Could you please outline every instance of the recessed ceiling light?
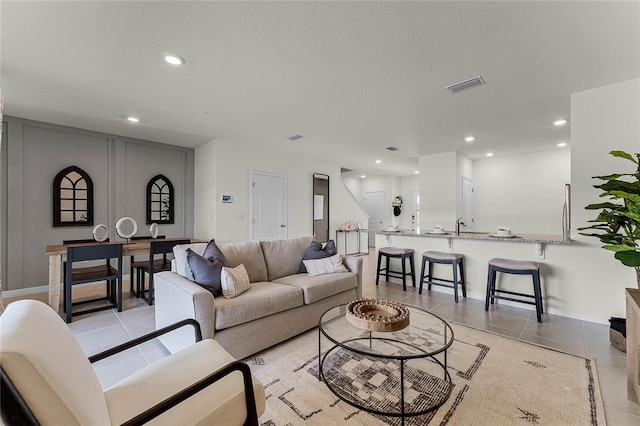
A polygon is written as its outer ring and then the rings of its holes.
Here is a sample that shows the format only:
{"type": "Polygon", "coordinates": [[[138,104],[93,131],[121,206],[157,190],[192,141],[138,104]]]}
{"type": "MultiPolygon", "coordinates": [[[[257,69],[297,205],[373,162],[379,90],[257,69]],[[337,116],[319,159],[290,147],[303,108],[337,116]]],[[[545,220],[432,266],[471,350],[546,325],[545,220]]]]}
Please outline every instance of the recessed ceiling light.
{"type": "Polygon", "coordinates": [[[164,60],[168,63],[172,65],[181,65],[185,63],[185,59],[182,57],[176,54],[170,53],[165,53],[164,56],[164,60]]]}
{"type": "Polygon", "coordinates": [[[415,174],[419,174],[420,173],[419,170],[417,170],[413,173],[415,174]]]}
{"type": "Polygon", "coordinates": [[[469,136],[465,138],[465,141],[468,142],[473,142],[475,139],[475,137],[471,136],[469,136]]]}
{"type": "Polygon", "coordinates": [[[382,161],[383,160],[375,160],[375,163],[380,164],[382,161]]]}
{"type": "Polygon", "coordinates": [[[364,175],[359,176],[362,178],[363,178],[367,177],[364,175]]]}
{"type": "Polygon", "coordinates": [[[564,147],[568,145],[568,143],[566,142],[561,142],[556,145],[559,147],[564,147]]]}
{"type": "Polygon", "coordinates": [[[136,123],[140,121],[138,118],[131,116],[127,117],[127,119],[128,121],[136,123]]]}
{"type": "Polygon", "coordinates": [[[564,119],[560,119],[553,122],[555,123],[552,123],[556,126],[562,126],[566,124],[567,122],[568,121],[564,119]]]}
{"type": "Polygon", "coordinates": [[[495,154],[491,152],[490,152],[486,154],[487,157],[491,157],[495,154]]]}

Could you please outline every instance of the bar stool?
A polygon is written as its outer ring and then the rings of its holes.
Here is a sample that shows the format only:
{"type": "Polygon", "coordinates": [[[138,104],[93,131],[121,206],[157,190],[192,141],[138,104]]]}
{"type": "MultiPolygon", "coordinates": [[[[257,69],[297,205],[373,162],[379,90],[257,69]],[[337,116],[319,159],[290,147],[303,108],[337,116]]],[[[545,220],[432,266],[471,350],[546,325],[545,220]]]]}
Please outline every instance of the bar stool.
{"type": "Polygon", "coordinates": [[[530,304],[536,306],[537,321],[541,323],[541,316],[543,309],[539,271],[539,263],[532,261],[521,261],[498,258],[494,258],[488,261],[488,275],[485,305],[485,311],[489,310],[489,303],[493,304],[495,299],[501,299],[530,304]],[[532,275],[534,295],[529,294],[505,290],[496,289],[496,278],[497,272],[520,275],[532,275]],[[534,301],[525,300],[506,296],[497,295],[496,293],[501,293],[534,299],[534,301]]]}
{"type": "Polygon", "coordinates": [[[376,280],[376,286],[378,286],[380,274],[384,272],[386,281],[388,281],[390,276],[396,278],[402,278],[403,284],[403,290],[406,291],[406,276],[410,274],[414,288],[416,286],[414,262],[413,258],[414,250],[406,248],[384,247],[378,250],[378,256],[376,280]],[[401,259],[402,267],[402,272],[390,270],[390,258],[397,258],[401,259]],[[386,260],[386,267],[381,269],[381,263],[383,255],[386,260]],[[409,258],[410,268],[410,272],[406,272],[406,259],[409,258]]]}
{"type": "Polygon", "coordinates": [[[422,295],[423,283],[427,283],[429,291],[432,285],[437,285],[454,289],[454,298],[456,303],[458,303],[458,285],[460,285],[462,290],[462,294],[466,299],[466,288],[463,263],[464,255],[457,253],[453,253],[434,251],[427,251],[422,254],[421,279],[418,293],[422,295]],[[433,263],[442,264],[451,264],[453,269],[453,280],[433,277],[433,263]],[[428,273],[425,277],[425,265],[428,261],[428,273]],[[458,267],[460,272],[460,279],[458,279],[458,267]]]}

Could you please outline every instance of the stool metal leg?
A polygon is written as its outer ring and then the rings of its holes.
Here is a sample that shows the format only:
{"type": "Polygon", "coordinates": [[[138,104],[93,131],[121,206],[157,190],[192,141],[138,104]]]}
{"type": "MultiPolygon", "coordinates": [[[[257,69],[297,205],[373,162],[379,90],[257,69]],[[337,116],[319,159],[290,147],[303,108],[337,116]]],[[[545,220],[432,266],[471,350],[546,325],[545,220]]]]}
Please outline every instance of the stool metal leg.
{"type": "Polygon", "coordinates": [[[462,258],[459,263],[460,274],[462,290],[462,294],[466,299],[466,284],[464,272],[464,268],[462,258]]]}
{"type": "Polygon", "coordinates": [[[402,277],[403,287],[403,291],[406,291],[406,257],[404,256],[403,256],[400,258],[402,263],[402,277]]]}
{"type": "Polygon", "coordinates": [[[490,265],[488,269],[487,284],[486,292],[485,305],[485,311],[488,311],[491,297],[491,290],[495,276],[493,269],[490,265]]]}
{"type": "Polygon", "coordinates": [[[385,279],[388,283],[389,282],[389,278],[390,262],[391,258],[390,257],[385,255],[385,262],[386,266],[385,271],[385,279]]]}
{"type": "Polygon", "coordinates": [[[433,268],[433,264],[430,260],[429,262],[428,269],[428,280],[427,282],[428,286],[428,290],[430,291],[432,287],[433,268]]]}
{"type": "Polygon", "coordinates": [[[533,271],[532,275],[534,287],[534,294],[536,310],[537,320],[541,324],[542,304],[541,291],[540,284],[539,275],[537,271],[533,271]]]}
{"type": "Polygon", "coordinates": [[[411,275],[412,283],[414,288],[416,287],[415,270],[413,254],[410,254],[409,257],[410,264],[411,270],[411,275]]]}
{"type": "Polygon", "coordinates": [[[376,278],[376,286],[378,286],[379,282],[380,271],[381,265],[382,254],[380,253],[378,253],[377,269],[376,278]]]}
{"type": "Polygon", "coordinates": [[[424,272],[425,270],[426,258],[422,257],[421,269],[420,276],[421,278],[419,288],[419,294],[422,294],[423,287],[423,283],[425,279],[424,272]]]}
{"type": "Polygon", "coordinates": [[[458,285],[457,262],[455,261],[454,260],[452,264],[453,268],[453,277],[454,297],[455,303],[458,303],[458,285]]]}

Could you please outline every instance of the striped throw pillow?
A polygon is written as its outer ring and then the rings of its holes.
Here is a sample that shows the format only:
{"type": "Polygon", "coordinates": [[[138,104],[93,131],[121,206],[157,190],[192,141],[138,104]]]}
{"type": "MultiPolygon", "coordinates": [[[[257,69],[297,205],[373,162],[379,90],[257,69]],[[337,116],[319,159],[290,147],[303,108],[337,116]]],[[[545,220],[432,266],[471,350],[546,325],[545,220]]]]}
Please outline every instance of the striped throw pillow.
{"type": "Polygon", "coordinates": [[[221,279],[222,295],[228,299],[235,297],[250,289],[250,281],[246,270],[243,264],[241,264],[234,268],[228,267],[223,267],[221,273],[221,279]]]}
{"type": "Polygon", "coordinates": [[[312,260],[302,260],[307,270],[309,276],[314,276],[319,275],[336,273],[341,272],[349,272],[346,268],[342,263],[342,258],[341,254],[337,254],[330,257],[320,259],[312,260]]]}

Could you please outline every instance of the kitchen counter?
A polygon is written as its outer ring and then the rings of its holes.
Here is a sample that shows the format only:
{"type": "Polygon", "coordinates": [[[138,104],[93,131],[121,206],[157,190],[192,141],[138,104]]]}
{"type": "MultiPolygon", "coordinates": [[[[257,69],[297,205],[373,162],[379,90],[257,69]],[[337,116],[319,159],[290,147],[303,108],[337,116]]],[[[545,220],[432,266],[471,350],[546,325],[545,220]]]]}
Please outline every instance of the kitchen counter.
{"type": "Polygon", "coordinates": [[[547,244],[564,244],[568,245],[572,242],[569,240],[565,241],[561,235],[535,234],[513,233],[513,237],[495,236],[490,232],[462,232],[458,235],[453,231],[446,231],[442,234],[438,234],[426,232],[419,232],[408,230],[390,231],[378,230],[375,234],[384,235],[388,238],[392,236],[398,236],[435,238],[456,239],[476,240],[499,241],[522,243],[547,244]]]}

